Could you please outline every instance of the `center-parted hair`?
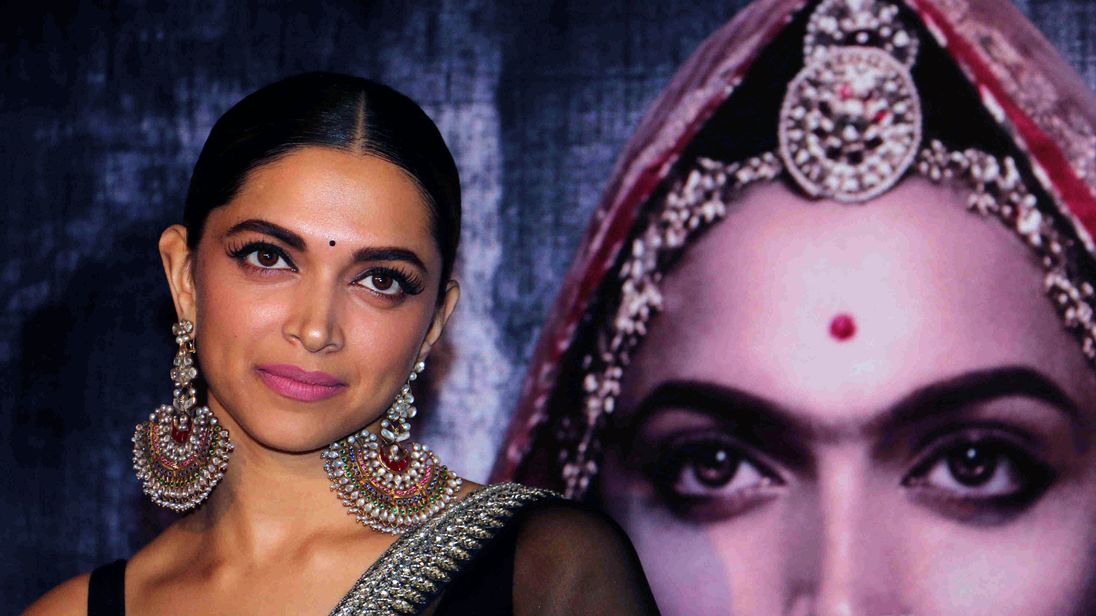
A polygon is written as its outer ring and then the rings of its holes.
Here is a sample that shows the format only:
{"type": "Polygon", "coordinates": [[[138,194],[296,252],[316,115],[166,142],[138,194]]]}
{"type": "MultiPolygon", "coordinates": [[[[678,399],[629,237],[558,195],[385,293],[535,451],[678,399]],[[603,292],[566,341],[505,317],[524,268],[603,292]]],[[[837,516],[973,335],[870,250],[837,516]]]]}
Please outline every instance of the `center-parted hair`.
{"type": "Polygon", "coordinates": [[[418,184],[430,213],[431,229],[442,258],[441,289],[451,276],[460,234],[461,204],[459,175],[455,162],[436,125],[414,101],[394,89],[371,80],[336,73],[314,72],[288,77],[257,90],[234,105],[215,123],[194,167],[185,204],[183,221],[188,231],[188,245],[193,251],[199,244],[209,212],[233,200],[251,171],[299,148],[313,146],[337,148],[352,153],[377,156],[401,168],[418,184]]]}

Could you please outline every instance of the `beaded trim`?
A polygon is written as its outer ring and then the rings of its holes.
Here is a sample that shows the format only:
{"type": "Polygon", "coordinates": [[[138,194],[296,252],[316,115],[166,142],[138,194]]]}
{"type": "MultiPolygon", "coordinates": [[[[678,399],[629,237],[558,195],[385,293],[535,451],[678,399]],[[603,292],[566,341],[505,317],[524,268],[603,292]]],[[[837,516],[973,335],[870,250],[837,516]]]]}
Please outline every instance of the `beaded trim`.
{"type": "MultiPolygon", "coordinates": [[[[672,188],[664,201],[664,206],[632,244],[631,251],[620,271],[621,292],[619,305],[598,336],[596,351],[585,357],[583,424],[576,426],[561,424],[559,441],[575,445],[560,452],[566,497],[581,498],[598,472],[599,444],[595,438],[607,417],[614,412],[622,375],[640,341],[647,333],[649,320],[663,308],[659,284],[669,263],[682,252],[690,239],[726,215],[727,207],[742,189],[753,183],[778,179],[784,170],[776,155],[770,153],[739,163],[726,163],[702,158],[672,188]]],[[[1087,257],[1081,244],[1065,237],[1040,209],[1036,197],[1025,187],[1013,158],[1000,159],[978,150],[950,151],[937,140],[919,152],[915,169],[934,183],[956,180],[971,187],[966,208],[983,216],[994,217],[1019,236],[1039,258],[1044,271],[1044,287],[1068,330],[1075,334],[1087,359],[1096,367],[1096,297],[1091,281],[1081,280],[1074,264],[1087,257]]]]}
{"type": "Polygon", "coordinates": [[[439,594],[464,565],[499,532],[518,511],[531,504],[560,496],[554,492],[510,483],[504,483],[479,488],[425,524],[397,539],[359,579],[331,612],[331,616],[415,614],[426,608],[439,594]]]}

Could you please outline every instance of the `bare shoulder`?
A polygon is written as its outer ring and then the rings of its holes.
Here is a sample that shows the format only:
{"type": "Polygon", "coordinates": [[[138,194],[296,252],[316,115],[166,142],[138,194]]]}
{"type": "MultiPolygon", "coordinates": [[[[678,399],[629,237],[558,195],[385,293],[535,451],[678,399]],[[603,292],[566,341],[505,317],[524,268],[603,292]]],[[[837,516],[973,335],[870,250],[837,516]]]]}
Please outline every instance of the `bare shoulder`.
{"type": "Polygon", "coordinates": [[[23,612],[23,616],[83,615],[87,613],[88,589],[90,573],[84,573],[68,580],[55,587],[40,598],[23,612]]]}
{"type": "Polygon", "coordinates": [[[519,538],[519,546],[533,547],[540,555],[560,553],[573,563],[594,557],[604,558],[610,555],[627,556],[633,548],[625,533],[613,519],[593,507],[563,499],[551,499],[532,506],[522,517],[519,538]],[[583,546],[576,553],[576,546],[583,546]]]}
{"type": "Polygon", "coordinates": [[[612,518],[592,507],[561,499],[552,499],[535,504],[522,514],[514,554],[513,582],[516,614],[624,614],[635,615],[658,614],[657,607],[635,550],[623,529],[612,518]]]}

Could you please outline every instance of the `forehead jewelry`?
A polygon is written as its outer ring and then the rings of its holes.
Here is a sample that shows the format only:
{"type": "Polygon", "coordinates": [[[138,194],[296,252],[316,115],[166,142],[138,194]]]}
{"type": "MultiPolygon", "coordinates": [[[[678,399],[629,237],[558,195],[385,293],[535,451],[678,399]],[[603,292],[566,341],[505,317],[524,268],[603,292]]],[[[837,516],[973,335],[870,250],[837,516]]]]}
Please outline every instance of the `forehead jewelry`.
{"type": "Polygon", "coordinates": [[[462,479],[439,462],[435,454],[426,446],[418,443],[408,444],[410,433],[410,421],[417,413],[410,385],[426,367],[420,361],[415,366],[408,379],[380,423],[379,435],[365,429],[331,445],[322,452],[324,467],[331,482],[331,488],[358,522],[379,532],[399,534],[418,526],[450,504],[462,483],[462,479]]]}
{"type": "MultiPolygon", "coordinates": [[[[1090,281],[1083,280],[1075,264],[1092,256],[1060,229],[1056,219],[1072,221],[1068,211],[1042,212],[1035,196],[1025,187],[1015,161],[972,149],[952,151],[936,140],[923,147],[920,100],[909,72],[920,46],[915,33],[902,25],[897,7],[884,0],[823,0],[810,16],[804,43],[805,66],[788,85],[778,122],[779,150],[738,162],[726,163],[701,157],[681,172],[633,240],[618,275],[619,297],[594,340],[594,350],[583,358],[583,404],[579,417],[565,417],[554,427],[558,441],[564,444],[558,456],[567,497],[582,497],[597,474],[601,447],[597,436],[615,410],[622,377],[653,316],[663,308],[660,286],[665,270],[699,233],[724,217],[728,206],[746,186],[788,176],[805,195],[851,203],[863,202],[890,189],[911,170],[935,183],[956,183],[968,187],[967,210],[998,221],[1016,234],[1035,254],[1044,270],[1044,288],[1067,328],[1079,339],[1083,354],[1096,366],[1096,294],[1090,281]]],[[[831,335],[845,341],[855,333],[855,323],[849,315],[840,315],[831,322],[831,335]]]]}
{"type": "Polygon", "coordinates": [[[195,348],[193,322],[182,319],[171,327],[178,347],[170,374],[174,385],[171,405],[162,405],[149,416],[148,420],[137,425],[133,438],[133,465],[144,492],[156,504],[180,512],[194,508],[204,501],[224,475],[234,445],[229,439],[229,433],[206,406],[196,406],[196,393],[192,383],[198,374],[194,361],[195,348]]]}

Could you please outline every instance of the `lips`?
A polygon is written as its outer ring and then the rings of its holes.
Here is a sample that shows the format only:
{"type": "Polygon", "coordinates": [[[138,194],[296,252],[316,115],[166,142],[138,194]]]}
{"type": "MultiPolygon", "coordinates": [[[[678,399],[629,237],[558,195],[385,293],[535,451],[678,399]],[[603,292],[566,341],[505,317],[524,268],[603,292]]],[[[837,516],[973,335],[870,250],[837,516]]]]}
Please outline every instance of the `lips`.
{"type": "Polygon", "coordinates": [[[256,368],[257,374],[267,387],[280,395],[297,401],[312,402],[327,399],[339,394],[347,388],[347,384],[333,376],[319,371],[307,371],[292,365],[261,365],[256,368]]]}

